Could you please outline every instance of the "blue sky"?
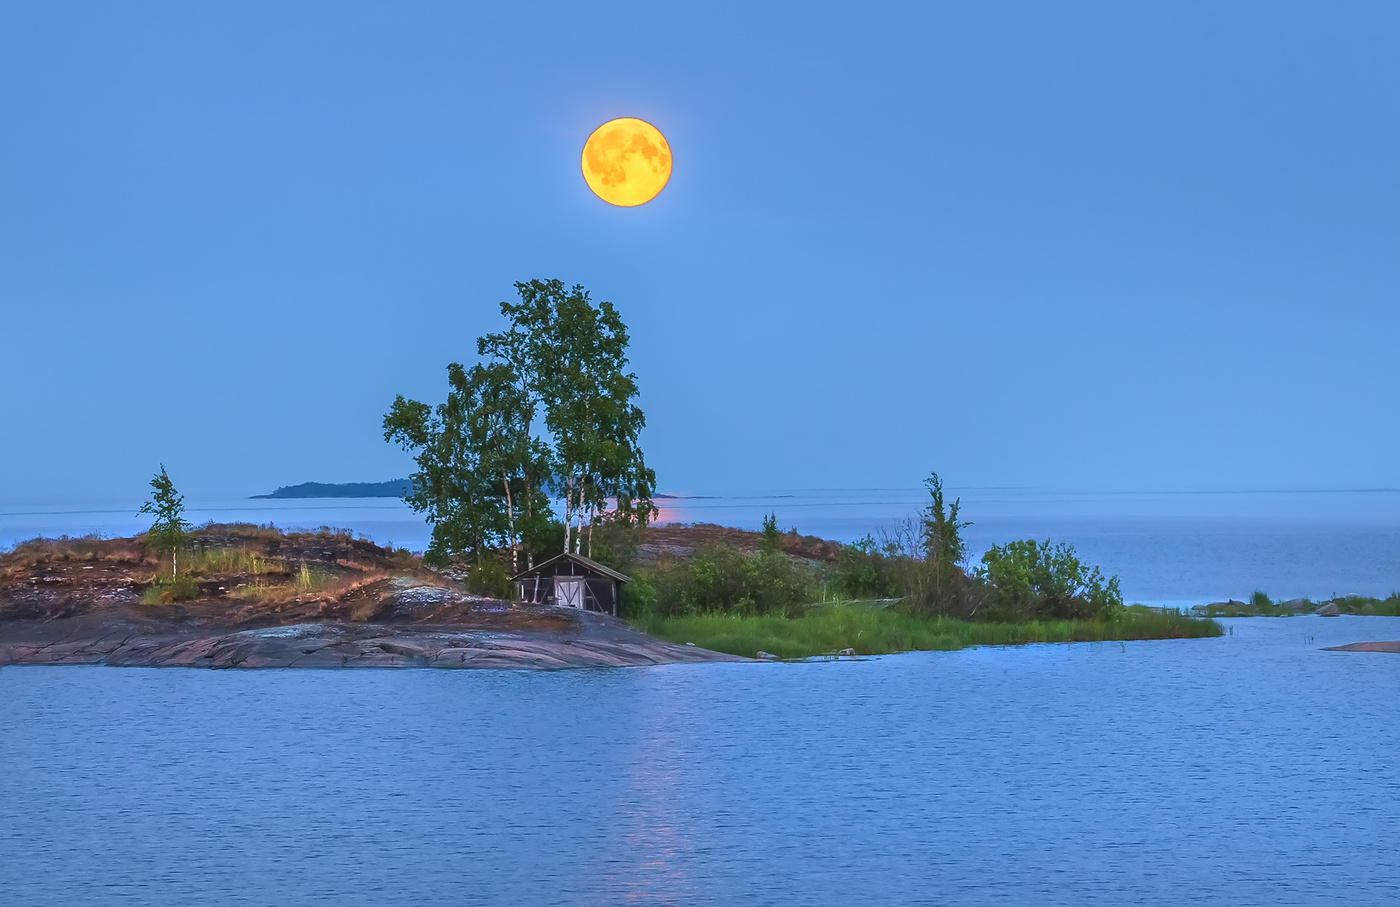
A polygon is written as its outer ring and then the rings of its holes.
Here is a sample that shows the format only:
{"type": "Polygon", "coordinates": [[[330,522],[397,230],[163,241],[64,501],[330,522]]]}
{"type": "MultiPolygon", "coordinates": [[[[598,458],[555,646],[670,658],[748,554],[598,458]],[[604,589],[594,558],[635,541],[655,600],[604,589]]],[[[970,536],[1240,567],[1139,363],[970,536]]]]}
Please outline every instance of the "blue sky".
{"type": "Polygon", "coordinates": [[[369,481],[407,474],[407,456],[383,443],[379,423],[395,393],[437,402],[449,360],[468,360],[516,280],[556,276],[614,302],[633,331],[633,358],[649,423],[643,443],[664,491],[913,486],[932,468],[956,485],[1111,490],[1400,487],[1400,112],[1400,7],[1393,3],[606,4],[86,3],[6,3],[0,27],[0,502],[139,497],[159,461],[189,495],[249,494],[300,481],[369,481]],[[593,127],[614,116],[641,116],[663,129],[675,153],[674,177],[657,201],[638,209],[613,209],[591,196],[578,173],[578,149],[593,127]]]}

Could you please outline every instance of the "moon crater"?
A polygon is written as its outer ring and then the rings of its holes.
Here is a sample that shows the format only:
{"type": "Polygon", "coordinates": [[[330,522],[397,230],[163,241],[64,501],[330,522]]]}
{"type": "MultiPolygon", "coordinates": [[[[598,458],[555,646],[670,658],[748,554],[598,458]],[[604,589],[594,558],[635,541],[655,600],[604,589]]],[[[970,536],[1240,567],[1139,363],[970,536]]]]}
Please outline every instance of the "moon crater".
{"type": "Polygon", "coordinates": [[[585,142],[581,159],[582,173],[591,190],[606,203],[622,207],[634,207],[650,201],[664,188],[669,179],[672,163],[671,151],[665,137],[651,124],[636,118],[625,117],[612,120],[598,127],[585,142]]]}

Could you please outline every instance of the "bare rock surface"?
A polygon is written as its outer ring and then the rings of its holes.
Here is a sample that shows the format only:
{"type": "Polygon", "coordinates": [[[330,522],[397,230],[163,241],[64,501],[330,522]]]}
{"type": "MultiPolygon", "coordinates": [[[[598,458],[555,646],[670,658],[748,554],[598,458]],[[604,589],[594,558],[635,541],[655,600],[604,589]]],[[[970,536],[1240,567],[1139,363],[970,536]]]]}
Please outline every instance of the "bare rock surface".
{"type": "Polygon", "coordinates": [[[1377,642],[1364,642],[1327,648],[1323,651],[1356,652],[1372,652],[1400,654],[1400,641],[1381,641],[1377,642]]]}
{"type": "Polygon", "coordinates": [[[606,615],[563,609],[534,609],[519,623],[539,625],[508,628],[499,614],[484,614],[481,622],[461,621],[450,624],[384,624],[321,622],[225,631],[208,628],[177,628],[125,614],[114,620],[112,615],[93,614],[48,621],[16,621],[0,625],[0,665],[98,664],[145,667],[262,668],[422,667],[427,668],[556,668],[645,665],[747,660],[691,646],[674,645],[642,634],[606,615]]]}

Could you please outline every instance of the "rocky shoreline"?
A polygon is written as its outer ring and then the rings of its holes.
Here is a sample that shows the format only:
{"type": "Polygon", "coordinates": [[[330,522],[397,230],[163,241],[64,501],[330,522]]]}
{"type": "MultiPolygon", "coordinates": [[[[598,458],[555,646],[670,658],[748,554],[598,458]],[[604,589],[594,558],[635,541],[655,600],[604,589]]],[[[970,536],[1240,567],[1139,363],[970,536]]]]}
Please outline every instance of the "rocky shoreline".
{"type": "Polygon", "coordinates": [[[417,559],[338,532],[284,533],[267,527],[209,526],[195,532],[185,561],[189,587],[184,598],[165,601],[161,564],[139,539],[38,539],[0,556],[0,665],[92,665],[225,668],[555,668],[628,666],[748,660],[652,638],[605,614],[574,609],[523,605],[473,594],[450,575],[425,569],[417,559]]]}
{"type": "Polygon", "coordinates": [[[0,665],[103,665],[132,667],[253,668],[486,668],[545,669],[634,666],[748,660],[691,646],[674,645],[642,634],[606,615],[550,608],[528,617],[563,626],[511,630],[490,619],[478,627],[461,624],[403,625],[319,622],[237,630],[185,629],[124,617],[90,615],[47,621],[19,621],[0,624],[0,665]]]}

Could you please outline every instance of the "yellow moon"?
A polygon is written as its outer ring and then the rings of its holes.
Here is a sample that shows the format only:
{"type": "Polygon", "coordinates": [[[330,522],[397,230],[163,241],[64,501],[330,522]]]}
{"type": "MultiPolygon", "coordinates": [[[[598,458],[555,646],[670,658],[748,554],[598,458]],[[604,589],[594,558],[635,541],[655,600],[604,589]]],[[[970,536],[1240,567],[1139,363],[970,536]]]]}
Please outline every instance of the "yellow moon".
{"type": "Polygon", "coordinates": [[[591,190],[602,200],[616,206],[631,207],[643,204],[654,198],[667,184],[671,172],[672,158],[668,142],[656,127],[640,119],[625,117],[612,120],[600,126],[588,137],[582,152],[581,167],[584,178],[591,190]]]}

